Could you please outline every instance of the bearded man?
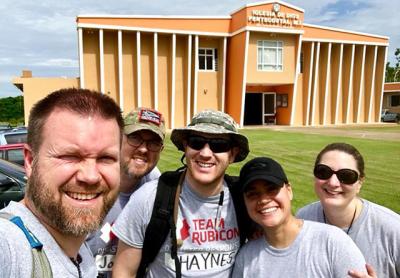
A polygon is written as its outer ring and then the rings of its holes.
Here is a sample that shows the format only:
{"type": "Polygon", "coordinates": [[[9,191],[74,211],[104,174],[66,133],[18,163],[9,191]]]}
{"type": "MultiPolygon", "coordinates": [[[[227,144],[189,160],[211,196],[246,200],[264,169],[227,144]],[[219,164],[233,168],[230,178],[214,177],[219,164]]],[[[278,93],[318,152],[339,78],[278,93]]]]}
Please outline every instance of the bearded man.
{"type": "Polygon", "coordinates": [[[84,242],[88,234],[98,229],[118,195],[120,180],[120,151],[122,139],[123,121],[119,107],[112,99],[100,93],[83,89],[70,88],[53,92],[35,104],[30,113],[28,128],[28,141],[24,150],[26,175],[28,179],[25,197],[20,203],[12,202],[1,211],[0,226],[0,277],[97,277],[96,265],[89,249],[84,242]],[[39,257],[38,263],[38,253],[46,255],[39,257]]]}
{"type": "Polygon", "coordinates": [[[148,108],[140,107],[127,114],[124,119],[124,132],[121,151],[121,173],[120,192],[117,200],[107,215],[99,230],[89,236],[87,242],[95,258],[98,271],[98,278],[111,277],[112,268],[113,266],[118,244],[118,239],[111,231],[111,227],[129,200],[131,195],[135,191],[145,183],[156,179],[160,176],[160,172],[156,166],[159,160],[161,152],[164,146],[163,144],[165,136],[165,124],[164,119],[161,113],[155,110],[148,108]]]}

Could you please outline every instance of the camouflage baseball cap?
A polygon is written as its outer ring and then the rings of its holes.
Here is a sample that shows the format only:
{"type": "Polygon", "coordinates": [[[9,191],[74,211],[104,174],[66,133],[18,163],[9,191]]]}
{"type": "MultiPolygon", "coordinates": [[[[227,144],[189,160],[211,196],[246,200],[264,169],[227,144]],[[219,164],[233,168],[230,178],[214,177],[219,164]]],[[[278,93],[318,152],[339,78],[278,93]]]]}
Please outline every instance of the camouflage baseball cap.
{"type": "Polygon", "coordinates": [[[193,117],[190,124],[183,128],[178,129],[174,129],[171,134],[171,140],[179,150],[184,151],[183,141],[193,132],[199,133],[212,134],[229,134],[231,139],[235,146],[239,147],[239,152],[236,156],[234,162],[238,162],[244,160],[249,152],[248,140],[245,136],[238,133],[237,128],[237,124],[231,116],[227,114],[220,111],[210,110],[204,110],[193,117]]]}
{"type": "Polygon", "coordinates": [[[163,141],[165,137],[165,123],[163,115],[159,112],[153,109],[141,107],[132,111],[125,116],[124,121],[124,134],[128,135],[134,132],[142,130],[148,130],[153,132],[157,134],[161,139],[163,141]]]}

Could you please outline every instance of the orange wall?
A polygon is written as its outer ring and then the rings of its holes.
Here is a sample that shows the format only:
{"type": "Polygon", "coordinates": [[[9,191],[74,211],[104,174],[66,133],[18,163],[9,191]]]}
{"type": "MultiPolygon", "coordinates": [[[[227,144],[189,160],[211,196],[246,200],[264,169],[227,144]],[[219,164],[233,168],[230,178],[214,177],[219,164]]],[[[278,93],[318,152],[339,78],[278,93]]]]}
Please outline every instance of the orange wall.
{"type": "Polygon", "coordinates": [[[240,123],[242,100],[243,81],[244,67],[245,48],[246,36],[246,32],[243,32],[231,38],[228,41],[228,48],[227,69],[226,92],[226,112],[230,114],[234,118],[236,122],[240,123]]]}
{"type": "Polygon", "coordinates": [[[100,65],[99,42],[99,32],[96,30],[84,30],[83,35],[83,53],[84,75],[84,85],[86,89],[100,90],[100,65]]]}
{"type": "Polygon", "coordinates": [[[108,70],[104,70],[104,79],[105,93],[111,97],[119,104],[119,88],[118,81],[119,77],[118,76],[118,43],[117,32],[104,31],[104,68],[108,70]]]}
{"type": "Polygon", "coordinates": [[[137,62],[136,53],[136,32],[123,32],[122,37],[123,44],[122,42],[123,78],[123,84],[124,104],[123,111],[128,112],[137,107],[137,71],[136,66],[137,62]]]}
{"type": "Polygon", "coordinates": [[[94,24],[98,25],[121,26],[140,28],[175,30],[205,32],[209,32],[228,33],[230,26],[230,18],[225,18],[218,19],[214,18],[166,18],[168,17],[160,18],[141,18],[127,17],[123,18],[111,17],[107,18],[103,17],[77,17],[77,24],[94,24]]]}
{"type": "Polygon", "coordinates": [[[275,34],[256,32],[251,32],[250,35],[248,53],[247,78],[247,83],[260,83],[283,84],[290,84],[294,82],[296,54],[296,45],[297,37],[293,35],[275,34]],[[257,69],[257,40],[283,41],[283,71],[261,71],[257,69]]]}
{"type": "Polygon", "coordinates": [[[78,88],[79,86],[79,78],[42,78],[34,77],[32,78],[14,78],[12,82],[23,86],[24,106],[24,116],[25,124],[28,125],[29,114],[32,107],[36,102],[45,97],[50,93],[57,90],[64,88],[69,88],[73,87],[78,88]]]}
{"type": "Polygon", "coordinates": [[[382,38],[366,35],[357,34],[349,32],[336,30],[332,30],[311,26],[303,26],[304,32],[304,39],[312,38],[313,39],[325,39],[329,40],[348,41],[360,41],[364,42],[366,41],[374,43],[388,43],[388,39],[382,38]]]}
{"type": "Polygon", "coordinates": [[[199,48],[203,47],[208,48],[218,48],[218,60],[219,58],[218,67],[218,71],[199,71],[198,74],[197,97],[197,112],[208,108],[217,110],[221,108],[217,106],[220,102],[221,94],[219,90],[219,77],[222,77],[221,73],[223,69],[222,65],[223,66],[221,57],[223,54],[222,52],[223,50],[219,48],[219,39],[211,38],[205,38],[201,37],[199,43],[199,48]]]}

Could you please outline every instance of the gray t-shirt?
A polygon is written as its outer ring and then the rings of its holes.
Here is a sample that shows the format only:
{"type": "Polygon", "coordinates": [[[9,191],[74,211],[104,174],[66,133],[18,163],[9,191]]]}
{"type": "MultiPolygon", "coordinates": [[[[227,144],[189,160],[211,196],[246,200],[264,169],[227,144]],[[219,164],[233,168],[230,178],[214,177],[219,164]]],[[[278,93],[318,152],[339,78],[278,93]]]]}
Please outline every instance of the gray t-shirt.
{"type": "Polygon", "coordinates": [[[360,251],[348,236],[342,231],[335,227],[319,223],[304,220],[304,224],[300,232],[294,241],[289,247],[280,249],[275,248],[268,244],[264,237],[256,240],[250,241],[242,248],[237,256],[233,273],[233,278],[254,277],[310,277],[339,278],[348,277],[347,272],[352,269],[363,271],[365,272],[365,261],[360,251]]]}
{"type": "MultiPolygon", "coordinates": [[[[20,228],[10,221],[6,219],[0,218],[0,277],[27,278],[31,278],[32,266],[32,252],[29,242],[20,228]]],[[[42,244],[50,264],[54,277],[79,277],[77,268],[63,251],[51,235],[26,206],[20,203],[11,202],[8,206],[1,211],[10,213],[21,218],[25,225],[36,237],[42,244]]],[[[91,278],[96,277],[97,271],[93,257],[88,247],[84,243],[80,248],[79,253],[82,258],[80,265],[80,269],[83,277],[91,278]]]]}
{"type": "MultiPolygon", "coordinates": [[[[132,193],[123,193],[121,192],[113,206],[108,213],[100,228],[97,232],[90,234],[86,241],[92,252],[95,258],[100,277],[111,277],[111,272],[118,243],[118,239],[111,231],[111,227],[131,197],[132,193]]],[[[147,182],[157,179],[160,175],[160,170],[156,167],[141,179],[135,190],[139,188],[147,182]]]]}
{"type": "MultiPolygon", "coordinates": [[[[377,277],[393,278],[400,277],[400,215],[384,207],[368,201],[362,198],[363,208],[360,215],[354,222],[349,233],[349,235],[364,255],[367,262],[372,265],[377,273],[377,277]]],[[[324,223],[323,210],[319,201],[301,208],[297,213],[296,217],[324,223]]]]}
{"type": "MultiPolygon", "coordinates": [[[[229,277],[234,263],[234,259],[240,245],[238,226],[233,202],[228,187],[224,183],[224,197],[219,220],[215,221],[218,211],[219,195],[203,198],[191,190],[185,181],[180,195],[176,234],[178,241],[182,240],[182,244],[178,249],[178,255],[181,261],[182,277],[229,277]]],[[[112,228],[116,236],[130,246],[137,248],[142,248],[146,229],[151,217],[157,186],[157,180],[147,183],[134,193],[112,228]]],[[[170,255],[170,236],[168,236],[154,262],[150,264],[148,277],[175,277],[174,262],[170,255]]]]}

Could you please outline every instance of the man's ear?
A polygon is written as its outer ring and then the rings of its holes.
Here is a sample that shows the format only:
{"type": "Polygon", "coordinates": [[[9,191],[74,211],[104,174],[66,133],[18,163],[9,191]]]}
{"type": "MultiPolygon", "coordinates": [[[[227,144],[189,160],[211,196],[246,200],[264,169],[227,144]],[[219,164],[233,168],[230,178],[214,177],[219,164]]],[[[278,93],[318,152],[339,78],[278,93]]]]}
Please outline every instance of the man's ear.
{"type": "Polygon", "coordinates": [[[233,147],[231,150],[231,152],[230,161],[228,162],[232,163],[234,162],[236,157],[239,153],[240,151],[239,147],[233,147]]]}
{"type": "Polygon", "coordinates": [[[33,159],[34,161],[33,155],[34,157],[33,152],[31,148],[28,144],[24,144],[24,165],[26,173],[26,176],[29,178],[31,175],[32,171],[33,159]]]}

